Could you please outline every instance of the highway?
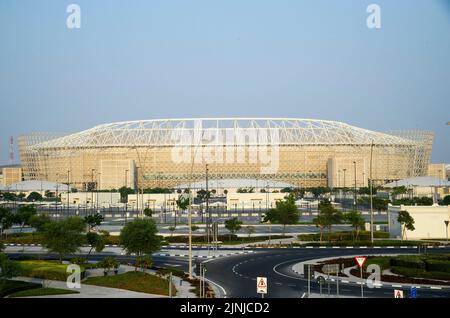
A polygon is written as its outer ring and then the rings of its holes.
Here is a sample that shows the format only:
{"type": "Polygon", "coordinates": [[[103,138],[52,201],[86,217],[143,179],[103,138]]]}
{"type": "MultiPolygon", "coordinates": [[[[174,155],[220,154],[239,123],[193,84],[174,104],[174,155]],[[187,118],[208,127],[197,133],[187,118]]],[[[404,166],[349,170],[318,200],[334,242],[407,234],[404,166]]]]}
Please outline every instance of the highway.
{"type": "MultiPolygon", "coordinates": [[[[262,250],[255,253],[227,257],[210,261],[206,264],[207,272],[206,277],[219,285],[225,290],[227,298],[251,298],[262,297],[256,293],[256,276],[268,277],[268,294],[264,297],[273,298],[300,298],[308,291],[307,280],[295,273],[291,269],[292,265],[296,263],[315,259],[336,256],[375,254],[407,254],[416,253],[416,249],[365,249],[357,248],[355,249],[282,249],[262,250]]],[[[364,286],[364,296],[382,298],[393,298],[393,290],[403,288],[385,287],[370,289],[364,286]]],[[[417,289],[418,298],[450,298],[450,289],[437,290],[426,288],[417,289]]],[[[361,297],[361,285],[341,283],[339,287],[341,296],[361,297]]],[[[319,293],[319,284],[312,280],[311,287],[311,293],[319,293]]],[[[330,294],[336,294],[336,284],[331,282],[330,294]]],[[[450,248],[429,251],[435,253],[450,252],[450,248]]],[[[322,290],[324,294],[329,294],[325,283],[322,290]]],[[[409,295],[409,287],[404,286],[405,295],[409,295]]]]}

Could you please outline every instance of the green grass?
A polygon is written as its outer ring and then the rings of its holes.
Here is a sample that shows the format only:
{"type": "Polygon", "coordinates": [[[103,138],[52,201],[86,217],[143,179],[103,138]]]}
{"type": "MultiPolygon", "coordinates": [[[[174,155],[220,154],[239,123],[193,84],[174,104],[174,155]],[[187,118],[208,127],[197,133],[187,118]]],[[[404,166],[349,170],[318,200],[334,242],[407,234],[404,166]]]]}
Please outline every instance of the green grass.
{"type": "Polygon", "coordinates": [[[384,270],[390,268],[393,273],[405,276],[411,278],[437,279],[440,280],[450,280],[450,254],[444,253],[446,254],[434,254],[406,255],[378,257],[369,257],[364,264],[364,269],[371,264],[378,264],[384,270]]]}
{"type": "MultiPolygon", "coordinates": [[[[53,280],[65,281],[70,274],[66,272],[68,265],[60,263],[56,261],[32,260],[26,260],[18,262],[21,270],[21,275],[23,276],[53,280]]],[[[83,265],[80,265],[82,273],[82,278],[84,273],[84,269],[83,265]]]]}
{"type": "Polygon", "coordinates": [[[42,288],[42,284],[26,282],[22,281],[10,280],[0,280],[0,298],[16,292],[17,292],[30,289],[42,288]]]}
{"type": "Polygon", "coordinates": [[[35,289],[31,289],[17,292],[10,295],[9,296],[10,298],[19,297],[23,297],[42,296],[58,295],[71,294],[78,294],[79,292],[77,291],[65,289],[51,288],[39,288],[35,289]]]}
{"type": "MultiPolygon", "coordinates": [[[[145,293],[163,295],[168,295],[168,280],[158,276],[149,274],[147,273],[130,271],[122,274],[108,276],[94,277],[86,279],[83,283],[85,284],[116,288],[145,293]]],[[[172,286],[173,295],[175,295],[176,289],[174,285],[172,286]]]]}

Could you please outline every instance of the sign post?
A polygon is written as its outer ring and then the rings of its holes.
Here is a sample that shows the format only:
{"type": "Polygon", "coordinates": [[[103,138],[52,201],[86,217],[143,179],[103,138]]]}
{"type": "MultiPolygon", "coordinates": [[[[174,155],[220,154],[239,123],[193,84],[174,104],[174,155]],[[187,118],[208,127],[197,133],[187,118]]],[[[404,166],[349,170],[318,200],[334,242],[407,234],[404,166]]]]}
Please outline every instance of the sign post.
{"type": "Polygon", "coordinates": [[[413,298],[417,298],[417,288],[414,286],[412,286],[411,289],[410,297],[413,298]]]}
{"type": "Polygon", "coordinates": [[[404,298],[404,295],[402,290],[394,290],[394,298],[404,298]]]}
{"type": "Polygon", "coordinates": [[[362,271],[363,265],[366,260],[366,257],[360,256],[359,257],[355,257],[355,259],[357,263],[360,268],[361,286],[361,298],[364,298],[363,287],[363,278],[362,271]]]}
{"type": "Polygon", "coordinates": [[[264,294],[267,294],[267,278],[265,277],[257,277],[257,281],[256,279],[257,285],[257,293],[261,294],[261,297],[264,298],[264,294]]]}

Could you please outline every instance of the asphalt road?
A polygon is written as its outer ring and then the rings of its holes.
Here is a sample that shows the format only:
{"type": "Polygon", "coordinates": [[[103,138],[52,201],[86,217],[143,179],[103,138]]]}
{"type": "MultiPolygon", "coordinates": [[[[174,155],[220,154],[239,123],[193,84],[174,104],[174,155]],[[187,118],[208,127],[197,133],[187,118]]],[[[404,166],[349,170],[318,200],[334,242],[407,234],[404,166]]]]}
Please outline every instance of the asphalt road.
{"type": "MultiPolygon", "coordinates": [[[[256,293],[256,277],[261,276],[268,278],[268,294],[264,297],[273,298],[300,298],[308,289],[307,280],[293,272],[291,268],[293,264],[314,259],[337,256],[373,254],[389,254],[393,253],[404,254],[416,253],[416,250],[406,249],[359,249],[335,249],[279,249],[265,250],[251,254],[238,255],[209,261],[206,265],[207,271],[206,277],[225,289],[227,298],[256,298],[261,296],[256,293]]],[[[409,287],[398,288],[390,287],[383,287],[371,289],[364,286],[364,297],[393,298],[394,289],[404,289],[405,296],[409,295],[409,287]]],[[[421,288],[417,290],[417,298],[450,298],[450,289],[437,290],[421,288]]],[[[341,296],[361,297],[361,285],[341,283],[339,287],[341,296]]],[[[319,293],[319,284],[312,280],[311,287],[311,293],[319,293]]],[[[336,284],[331,282],[330,294],[336,294],[336,284]]],[[[430,251],[430,253],[450,252],[450,248],[430,251]]],[[[328,294],[326,283],[322,290],[324,294],[328,294]]]]}
{"type": "MultiPolygon", "coordinates": [[[[186,272],[188,271],[188,259],[184,257],[164,256],[156,255],[152,256],[153,261],[153,265],[157,267],[172,267],[177,268],[186,272]]],[[[117,260],[124,262],[134,263],[135,258],[131,256],[123,255],[118,255],[114,253],[95,253],[90,255],[89,260],[92,261],[99,261],[107,256],[113,256],[117,260]]],[[[10,259],[16,259],[21,258],[24,256],[30,256],[35,257],[38,255],[35,253],[28,253],[14,252],[12,253],[7,253],[10,259]]],[[[58,259],[58,255],[54,254],[40,254],[40,259],[58,259]]],[[[85,256],[85,254],[79,254],[79,256],[85,256]]]]}

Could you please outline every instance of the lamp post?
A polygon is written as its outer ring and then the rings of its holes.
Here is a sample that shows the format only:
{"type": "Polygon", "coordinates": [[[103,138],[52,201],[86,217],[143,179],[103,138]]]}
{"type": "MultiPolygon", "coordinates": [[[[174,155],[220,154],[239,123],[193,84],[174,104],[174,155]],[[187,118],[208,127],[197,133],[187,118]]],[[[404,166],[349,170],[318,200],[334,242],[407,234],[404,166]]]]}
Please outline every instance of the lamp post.
{"type": "Polygon", "coordinates": [[[208,183],[208,173],[209,169],[208,168],[208,164],[206,164],[205,179],[206,197],[206,210],[205,210],[207,218],[206,226],[207,232],[208,249],[209,249],[210,241],[210,228],[211,216],[209,210],[209,202],[208,183]]]}
{"type": "Polygon", "coordinates": [[[98,172],[97,177],[96,194],[96,209],[97,209],[96,213],[98,213],[98,207],[99,209],[98,204],[99,199],[98,196],[98,192],[101,187],[99,186],[100,184],[101,178],[101,174],[102,173],[98,172]]]}
{"type": "Polygon", "coordinates": [[[69,216],[69,204],[70,200],[69,202],[70,190],[70,170],[68,170],[67,173],[67,216],[69,216]]]}
{"type": "Polygon", "coordinates": [[[343,188],[347,187],[346,186],[346,179],[345,174],[347,169],[345,167],[343,170],[343,188]]]}
{"type": "Polygon", "coordinates": [[[445,220],[444,222],[446,227],[446,242],[448,245],[448,232],[449,220],[445,220]]]}
{"type": "Polygon", "coordinates": [[[93,192],[94,176],[94,171],[97,169],[91,169],[91,187],[93,187],[89,189],[91,193],[91,212],[93,209],[93,192]]]}
{"type": "MultiPolygon", "coordinates": [[[[371,242],[373,245],[374,240],[373,225],[374,227],[373,206],[373,188],[372,173],[373,153],[373,139],[371,143],[370,160],[370,177],[369,181],[370,181],[369,187],[370,193],[370,205],[371,227],[370,231],[371,235],[371,242]]],[[[388,218],[388,224],[390,224],[390,220],[388,218]]]]}
{"type": "Polygon", "coordinates": [[[357,186],[356,169],[356,161],[353,161],[354,169],[354,206],[356,210],[356,205],[357,195],[356,190],[357,192],[357,186]]]}

